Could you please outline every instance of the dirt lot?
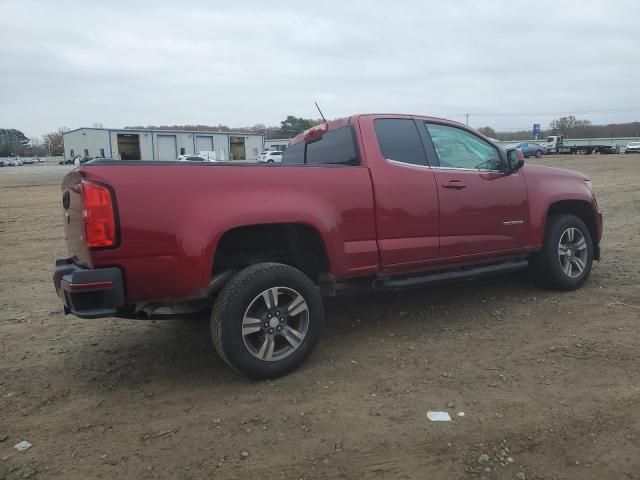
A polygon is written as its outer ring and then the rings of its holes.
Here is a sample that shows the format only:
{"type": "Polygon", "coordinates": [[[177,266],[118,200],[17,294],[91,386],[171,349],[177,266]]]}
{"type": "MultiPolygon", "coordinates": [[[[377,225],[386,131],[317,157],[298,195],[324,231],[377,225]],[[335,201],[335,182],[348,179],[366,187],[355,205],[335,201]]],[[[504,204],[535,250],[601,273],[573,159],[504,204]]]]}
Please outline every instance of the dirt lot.
{"type": "Polygon", "coordinates": [[[355,295],[326,300],[328,327],[323,342],[301,370],[277,381],[252,382],[231,371],[215,354],[209,337],[207,320],[150,322],[118,320],[83,320],[63,315],[50,281],[53,260],[64,255],[58,182],[68,166],[3,168],[0,176],[0,479],[37,478],[72,479],[78,478],[407,479],[640,479],[640,156],[611,156],[546,157],[540,163],[580,170],[591,176],[606,218],[603,258],[582,290],[570,293],[544,292],[519,275],[400,293],[355,295]],[[427,421],[426,410],[446,410],[453,416],[450,424],[427,421]],[[25,439],[34,445],[21,454],[13,446],[25,439]]]}

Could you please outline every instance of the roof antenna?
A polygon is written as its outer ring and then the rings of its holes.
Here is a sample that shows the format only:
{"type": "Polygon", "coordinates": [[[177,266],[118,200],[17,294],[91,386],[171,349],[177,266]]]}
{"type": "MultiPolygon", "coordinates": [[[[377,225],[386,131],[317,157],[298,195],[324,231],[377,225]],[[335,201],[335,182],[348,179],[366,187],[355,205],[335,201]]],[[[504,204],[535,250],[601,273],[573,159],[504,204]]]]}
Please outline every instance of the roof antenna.
{"type": "Polygon", "coordinates": [[[315,102],[314,102],[322,118],[325,123],[327,122],[326,119],[323,114],[319,106],[318,105],[317,101],[315,102]]]}

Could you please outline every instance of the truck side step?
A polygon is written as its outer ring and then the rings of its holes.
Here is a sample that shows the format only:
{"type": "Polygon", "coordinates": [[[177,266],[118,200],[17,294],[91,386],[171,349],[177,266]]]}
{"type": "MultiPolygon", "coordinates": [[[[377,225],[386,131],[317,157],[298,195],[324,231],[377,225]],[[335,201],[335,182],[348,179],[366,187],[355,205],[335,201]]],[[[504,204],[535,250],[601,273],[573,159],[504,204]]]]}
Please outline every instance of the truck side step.
{"type": "Polygon", "coordinates": [[[469,279],[489,275],[519,271],[527,268],[529,263],[527,259],[500,263],[447,271],[439,271],[434,273],[420,274],[409,276],[406,275],[398,276],[381,277],[373,281],[373,287],[379,289],[401,289],[436,284],[464,279],[469,279]]]}

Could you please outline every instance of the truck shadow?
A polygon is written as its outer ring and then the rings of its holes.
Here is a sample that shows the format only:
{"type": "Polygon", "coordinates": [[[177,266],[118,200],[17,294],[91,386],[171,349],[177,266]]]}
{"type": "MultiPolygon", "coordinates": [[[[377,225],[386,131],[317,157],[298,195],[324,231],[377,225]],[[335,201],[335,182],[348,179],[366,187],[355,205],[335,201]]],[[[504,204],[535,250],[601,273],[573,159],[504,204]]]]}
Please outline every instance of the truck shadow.
{"type": "MultiPolygon", "coordinates": [[[[180,384],[244,384],[253,382],[231,369],[216,353],[211,341],[208,317],[186,320],[141,321],[111,320],[96,335],[97,341],[76,345],[73,364],[69,373],[82,381],[108,390],[121,389],[133,389],[168,381],[180,384]]],[[[403,291],[361,291],[325,299],[325,333],[316,352],[302,369],[321,368],[326,359],[322,352],[330,345],[332,355],[348,356],[353,344],[359,342],[364,333],[369,337],[385,337],[394,332],[416,331],[417,325],[425,333],[444,325],[451,327],[474,320],[483,312],[489,316],[500,304],[529,297],[545,295],[544,291],[533,288],[526,276],[521,273],[485,279],[403,291]]]]}
{"type": "Polygon", "coordinates": [[[509,274],[436,286],[397,291],[368,291],[333,297],[325,301],[325,337],[348,337],[361,335],[357,331],[364,328],[374,332],[379,328],[384,334],[399,326],[414,327],[418,323],[424,328],[433,328],[445,322],[452,327],[459,323],[476,319],[481,312],[491,312],[504,301],[544,295],[548,293],[533,286],[526,273],[519,272],[509,274]]]}

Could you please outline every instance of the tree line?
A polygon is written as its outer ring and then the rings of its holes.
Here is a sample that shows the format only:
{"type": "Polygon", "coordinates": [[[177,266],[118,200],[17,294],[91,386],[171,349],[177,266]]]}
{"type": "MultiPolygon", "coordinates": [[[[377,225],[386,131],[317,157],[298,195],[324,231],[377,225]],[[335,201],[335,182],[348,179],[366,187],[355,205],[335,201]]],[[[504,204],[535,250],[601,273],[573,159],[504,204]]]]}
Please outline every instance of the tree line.
{"type": "Polygon", "coordinates": [[[62,134],[69,129],[65,127],[60,127],[56,131],[45,134],[40,138],[36,137],[28,138],[22,131],[15,129],[8,129],[0,128],[0,157],[27,156],[60,156],[64,155],[62,134]]]}
{"type": "MultiPolygon", "coordinates": [[[[640,137],[640,122],[635,122],[615,124],[594,125],[589,119],[577,119],[573,116],[566,116],[551,121],[548,128],[542,130],[538,136],[539,140],[551,135],[563,135],[567,138],[601,138],[624,137],[640,137]]],[[[491,138],[503,141],[514,140],[525,140],[534,138],[532,130],[526,130],[506,132],[497,131],[489,126],[478,128],[478,131],[491,138]]]]}

